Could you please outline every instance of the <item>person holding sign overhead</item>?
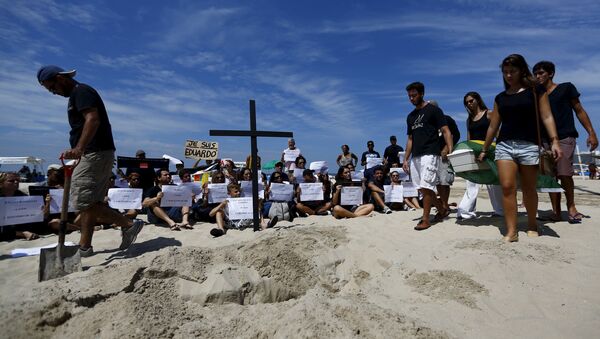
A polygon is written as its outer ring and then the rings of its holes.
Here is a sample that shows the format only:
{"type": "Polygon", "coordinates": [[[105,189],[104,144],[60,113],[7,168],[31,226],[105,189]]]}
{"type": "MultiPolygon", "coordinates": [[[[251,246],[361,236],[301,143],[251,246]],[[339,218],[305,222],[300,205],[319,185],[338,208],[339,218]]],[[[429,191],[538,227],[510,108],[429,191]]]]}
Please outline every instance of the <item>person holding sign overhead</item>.
{"type": "Polygon", "coordinates": [[[293,171],[295,165],[295,161],[297,157],[301,155],[301,150],[296,147],[295,140],[291,137],[288,141],[288,148],[282,151],[281,160],[284,164],[285,170],[286,172],[293,171]]]}

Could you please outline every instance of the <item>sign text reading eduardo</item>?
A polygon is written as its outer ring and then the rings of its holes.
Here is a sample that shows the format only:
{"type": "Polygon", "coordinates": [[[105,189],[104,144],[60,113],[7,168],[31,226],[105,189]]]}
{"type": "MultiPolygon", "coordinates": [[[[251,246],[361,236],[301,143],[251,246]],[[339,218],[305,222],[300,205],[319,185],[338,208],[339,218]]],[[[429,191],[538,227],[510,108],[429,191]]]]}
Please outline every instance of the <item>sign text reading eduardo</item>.
{"type": "Polygon", "coordinates": [[[184,153],[186,158],[197,159],[215,160],[218,156],[218,143],[216,142],[197,141],[191,140],[187,140],[185,144],[185,148],[184,153]]]}

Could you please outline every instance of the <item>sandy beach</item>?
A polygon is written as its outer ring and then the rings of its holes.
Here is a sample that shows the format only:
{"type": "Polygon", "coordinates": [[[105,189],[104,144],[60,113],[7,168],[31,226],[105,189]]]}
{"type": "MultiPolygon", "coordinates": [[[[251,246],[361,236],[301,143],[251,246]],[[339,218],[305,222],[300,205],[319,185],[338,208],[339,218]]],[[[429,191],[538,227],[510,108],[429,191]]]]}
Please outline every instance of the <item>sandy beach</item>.
{"type": "MultiPolygon", "coordinates": [[[[230,231],[223,237],[213,239],[209,234],[211,224],[197,223],[195,229],[176,232],[149,224],[144,227],[137,240],[127,251],[119,251],[120,230],[97,231],[94,236],[95,256],[82,259],[84,270],[59,279],[37,283],[39,256],[11,258],[12,249],[48,245],[57,241],[56,235],[28,242],[21,240],[0,244],[1,295],[0,322],[3,338],[71,338],[84,337],[187,338],[191,337],[264,338],[303,337],[340,338],[354,337],[381,338],[407,337],[428,338],[591,338],[600,336],[600,250],[600,229],[597,222],[600,218],[600,181],[576,179],[576,199],[580,212],[587,216],[580,225],[541,222],[543,237],[529,239],[525,233],[525,210],[520,208],[520,242],[508,244],[501,243],[503,219],[491,216],[491,206],[484,189],[479,193],[478,208],[483,214],[479,219],[458,222],[455,215],[423,232],[413,231],[421,211],[395,212],[389,215],[374,213],[369,217],[338,221],[330,216],[315,216],[280,222],[275,228],[256,233],[251,230],[230,231]]],[[[450,202],[459,202],[464,192],[464,181],[458,179],[452,189],[450,202]]],[[[540,194],[540,211],[550,211],[547,194],[540,194]]],[[[80,234],[72,232],[66,240],[77,242],[80,234]]]]}

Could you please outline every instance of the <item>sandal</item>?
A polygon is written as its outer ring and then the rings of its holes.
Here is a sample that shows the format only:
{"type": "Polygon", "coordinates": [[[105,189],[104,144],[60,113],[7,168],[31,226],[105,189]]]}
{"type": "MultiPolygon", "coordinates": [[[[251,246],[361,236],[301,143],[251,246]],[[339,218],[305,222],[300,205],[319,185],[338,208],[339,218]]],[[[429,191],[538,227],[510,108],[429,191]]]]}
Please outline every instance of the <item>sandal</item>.
{"type": "Polygon", "coordinates": [[[450,215],[450,211],[448,210],[447,209],[444,213],[440,213],[438,212],[434,217],[433,221],[436,222],[441,222],[447,217],[450,215]]]}
{"type": "Polygon", "coordinates": [[[184,224],[179,225],[181,226],[181,228],[185,229],[192,230],[195,228],[188,223],[186,223],[184,224]]]}
{"type": "Polygon", "coordinates": [[[568,218],[568,222],[571,224],[580,224],[582,221],[583,214],[582,214],[578,212],[574,214],[569,214],[568,218]]]}
{"type": "Polygon", "coordinates": [[[277,224],[278,220],[278,216],[274,216],[269,222],[268,221],[267,228],[271,228],[275,226],[277,224]]]}
{"type": "Polygon", "coordinates": [[[175,225],[170,226],[170,230],[173,231],[181,231],[181,229],[179,225],[177,224],[173,224],[175,225]]]}
{"type": "Polygon", "coordinates": [[[511,237],[505,236],[502,239],[505,243],[518,242],[519,239],[518,234],[516,234],[511,237]]]}
{"type": "Polygon", "coordinates": [[[431,224],[425,224],[425,222],[424,220],[420,220],[418,224],[414,228],[414,230],[420,231],[425,230],[431,227],[431,224]]]}

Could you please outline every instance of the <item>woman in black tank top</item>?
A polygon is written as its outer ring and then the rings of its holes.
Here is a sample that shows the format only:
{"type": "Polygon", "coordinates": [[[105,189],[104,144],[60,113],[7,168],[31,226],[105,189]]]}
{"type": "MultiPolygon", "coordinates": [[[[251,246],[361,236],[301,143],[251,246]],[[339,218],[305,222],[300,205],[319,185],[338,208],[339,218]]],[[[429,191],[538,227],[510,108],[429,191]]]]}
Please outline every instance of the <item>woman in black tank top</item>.
{"type": "Polygon", "coordinates": [[[489,116],[491,115],[491,111],[487,107],[477,92],[469,92],[464,96],[463,103],[469,115],[467,122],[467,140],[484,140],[489,126],[489,116]]]}
{"type": "MultiPolygon", "coordinates": [[[[463,99],[463,103],[469,115],[467,119],[467,140],[485,140],[487,130],[489,126],[489,117],[492,113],[487,107],[478,92],[468,92],[463,99]]],[[[466,192],[458,206],[457,215],[458,219],[470,219],[476,217],[476,206],[477,196],[481,185],[466,180],[466,192]]],[[[496,185],[486,185],[495,215],[503,216],[502,199],[502,192],[500,186],[496,185]]]]}

